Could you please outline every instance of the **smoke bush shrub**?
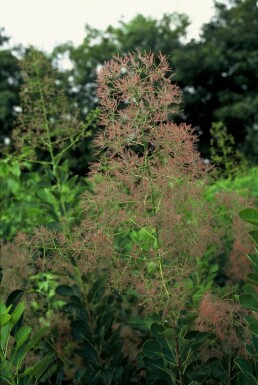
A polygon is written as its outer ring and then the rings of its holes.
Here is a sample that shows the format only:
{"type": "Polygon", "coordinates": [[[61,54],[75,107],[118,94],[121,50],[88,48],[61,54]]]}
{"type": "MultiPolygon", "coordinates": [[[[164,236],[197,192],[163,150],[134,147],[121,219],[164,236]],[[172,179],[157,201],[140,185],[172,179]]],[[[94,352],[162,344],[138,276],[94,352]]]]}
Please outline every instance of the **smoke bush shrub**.
{"type": "Polygon", "coordinates": [[[227,211],[227,200],[223,196],[223,202],[208,203],[203,197],[209,178],[210,166],[204,163],[196,149],[197,139],[192,128],[184,124],[177,125],[172,121],[181,100],[181,93],[178,87],[171,82],[172,76],[165,57],[160,55],[156,62],[153,55],[136,53],[125,57],[118,56],[104,66],[98,74],[100,107],[100,120],[105,129],[95,138],[95,144],[99,149],[99,162],[92,165],[89,181],[93,184],[92,190],[84,193],[83,206],[86,218],[74,234],[80,268],[86,267],[85,272],[89,267],[89,263],[97,268],[108,268],[110,272],[110,285],[122,291],[128,287],[136,289],[146,310],[160,312],[174,322],[193,294],[193,285],[199,285],[200,261],[211,245],[219,244],[228,221],[222,222],[221,216],[226,213],[229,221],[238,202],[230,202],[230,207],[227,211]]]}
{"type": "MultiPolygon", "coordinates": [[[[56,201],[61,201],[61,207],[51,204],[52,219],[63,226],[39,227],[30,235],[19,234],[16,241],[19,257],[29,258],[42,268],[66,272],[82,293],[81,308],[88,307],[86,299],[91,282],[83,275],[94,272],[107,275],[109,289],[134,293],[146,315],[157,313],[162,326],[150,326],[150,332],[158,341],[152,349],[148,343],[143,350],[144,356],[142,360],[149,373],[149,383],[162,378],[160,373],[153,373],[159,351],[166,352],[168,339],[171,344],[169,348],[173,359],[168,382],[174,378],[182,385],[190,383],[204,361],[193,353],[197,348],[201,351],[204,343],[209,347],[218,336],[210,337],[210,328],[207,335],[198,335],[199,331],[206,334],[204,321],[199,319],[194,325],[194,320],[205,299],[214,297],[204,296],[212,287],[219,265],[211,265],[215,254],[219,252],[223,238],[230,231],[233,217],[241,204],[236,197],[225,193],[216,195],[212,201],[206,200],[205,195],[210,179],[211,166],[204,163],[196,149],[197,138],[192,127],[182,124],[177,126],[173,120],[181,101],[181,93],[178,87],[172,83],[172,75],[165,57],[161,55],[155,60],[153,55],[136,53],[123,57],[118,56],[106,64],[98,73],[100,108],[100,117],[103,130],[96,136],[94,144],[98,149],[98,162],[93,164],[88,180],[91,187],[84,195],[82,201],[84,220],[75,228],[64,216],[70,206],[64,201],[63,186],[68,180],[60,174],[63,156],[59,157],[58,147],[62,146],[60,154],[73,143],[74,129],[68,139],[64,126],[60,127],[61,136],[58,140],[59,131],[53,131],[53,136],[40,136],[44,140],[36,145],[43,151],[50,151],[49,143],[56,143],[55,151],[50,154],[50,168],[57,187],[56,201]],[[159,336],[164,327],[171,331],[159,336]],[[187,333],[200,326],[190,337],[187,333]]],[[[219,301],[210,300],[210,308],[221,305],[226,314],[230,308],[230,315],[240,311],[234,304],[223,307],[219,301]]],[[[223,361],[223,375],[231,377],[231,371],[223,361]]],[[[229,322],[226,332],[234,336],[234,325],[229,322]]],[[[209,368],[202,375],[202,381],[211,377],[209,368]]],[[[48,126],[49,119],[46,115],[43,121],[46,128],[50,128],[52,123],[48,126]]],[[[20,143],[17,135],[15,141],[19,150],[25,142],[20,143]]],[[[167,357],[163,357],[162,364],[167,371],[167,357]]],[[[224,352],[229,347],[225,334],[224,352]]],[[[77,194],[73,200],[77,204],[79,200],[77,194]]],[[[218,362],[214,372],[221,366],[218,362]]],[[[239,342],[244,334],[241,330],[239,342]]],[[[29,135],[24,138],[30,141],[29,135]]]]}

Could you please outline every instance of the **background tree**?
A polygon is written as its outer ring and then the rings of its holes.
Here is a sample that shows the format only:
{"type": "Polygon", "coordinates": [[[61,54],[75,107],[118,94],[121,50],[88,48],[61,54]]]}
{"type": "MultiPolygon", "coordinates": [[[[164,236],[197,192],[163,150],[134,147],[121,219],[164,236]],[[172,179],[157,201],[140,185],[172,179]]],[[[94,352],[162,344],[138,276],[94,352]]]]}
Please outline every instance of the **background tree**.
{"type": "Polygon", "coordinates": [[[171,55],[175,49],[179,49],[183,46],[181,40],[186,34],[186,29],[189,24],[188,16],[175,13],[173,14],[164,14],[161,20],[156,20],[150,17],[146,17],[142,15],[138,15],[127,23],[120,21],[120,25],[116,27],[109,26],[105,31],[98,30],[86,24],[85,31],[86,35],[81,45],[75,47],[70,44],[65,44],[56,48],[53,52],[53,58],[57,59],[64,55],[68,55],[73,65],[73,68],[62,73],[62,81],[67,88],[68,92],[75,100],[84,115],[99,103],[96,97],[96,90],[97,86],[96,79],[97,75],[96,71],[105,63],[103,62],[110,60],[113,55],[118,54],[126,55],[130,51],[134,51],[137,49],[140,51],[151,51],[156,54],[160,52],[171,55]]]}
{"type": "MultiPolygon", "coordinates": [[[[183,101],[182,112],[173,118],[178,123],[192,123],[200,136],[199,149],[204,157],[210,157],[210,129],[213,123],[222,122],[234,139],[237,148],[246,154],[252,162],[258,164],[258,84],[258,39],[258,8],[255,0],[228,0],[227,4],[215,1],[215,14],[211,21],[203,26],[200,40],[186,41],[187,28],[190,23],[186,15],[176,13],[163,15],[160,21],[139,14],[129,22],[121,21],[117,27],[109,26],[104,32],[87,25],[83,42],[77,47],[67,43],[55,48],[50,57],[55,67],[63,57],[69,57],[72,65],[70,69],[62,69],[56,72],[59,85],[66,93],[70,101],[80,112],[80,120],[86,120],[90,111],[94,111],[92,131],[93,135],[98,129],[97,116],[98,99],[96,95],[96,79],[98,70],[115,54],[125,55],[129,52],[137,50],[158,53],[159,51],[168,57],[169,64],[175,73],[174,79],[183,91],[183,101]]],[[[1,84],[1,94],[0,124],[8,128],[14,111],[12,105],[16,103],[17,92],[15,88],[18,83],[10,79],[2,69],[0,74],[1,84]]],[[[71,165],[76,173],[85,174],[88,170],[88,163],[93,160],[91,136],[81,142],[78,149],[70,154],[71,165]]],[[[5,60],[1,60],[1,66],[13,74],[17,73],[14,68],[15,59],[10,52],[1,51],[1,55],[5,55],[5,60]],[[13,59],[12,66],[7,63],[13,59]]]]}
{"type": "Polygon", "coordinates": [[[190,122],[204,133],[201,140],[203,152],[209,154],[208,148],[209,140],[209,129],[214,121],[222,121],[234,137],[236,142],[254,162],[258,164],[258,137],[257,133],[258,115],[258,9],[256,0],[231,0],[226,4],[215,2],[215,15],[211,21],[203,26],[200,41],[192,41],[177,51],[174,59],[178,84],[184,89],[184,101],[185,121],[190,122]],[[256,146],[252,144],[256,141],[256,146]]]}
{"type": "Polygon", "coordinates": [[[156,55],[159,51],[168,56],[170,65],[176,73],[175,79],[184,92],[184,103],[181,115],[174,118],[179,122],[191,122],[201,136],[199,147],[203,155],[209,157],[210,129],[213,122],[221,121],[227,128],[229,133],[233,135],[237,147],[246,153],[254,163],[258,163],[257,123],[258,99],[258,69],[258,42],[257,38],[258,26],[258,9],[255,0],[229,0],[227,4],[215,2],[215,15],[212,20],[203,26],[200,40],[191,40],[188,44],[184,41],[189,23],[187,16],[182,14],[165,14],[160,21],[140,14],[127,23],[121,21],[118,27],[109,26],[105,31],[100,31],[89,26],[86,27],[86,36],[82,44],[77,47],[68,44],[57,48],[53,53],[54,59],[62,54],[68,55],[72,62],[73,68],[62,73],[62,82],[71,98],[78,106],[83,116],[98,104],[98,99],[96,95],[96,71],[117,52],[123,55],[130,51],[153,51],[156,55]]]}
{"type": "Polygon", "coordinates": [[[19,92],[21,81],[20,69],[18,64],[20,62],[14,53],[14,49],[9,49],[8,44],[9,38],[6,36],[3,28],[0,28],[0,142],[3,143],[5,137],[9,138],[14,124],[14,120],[16,116],[16,112],[15,107],[19,106],[19,92]]]}

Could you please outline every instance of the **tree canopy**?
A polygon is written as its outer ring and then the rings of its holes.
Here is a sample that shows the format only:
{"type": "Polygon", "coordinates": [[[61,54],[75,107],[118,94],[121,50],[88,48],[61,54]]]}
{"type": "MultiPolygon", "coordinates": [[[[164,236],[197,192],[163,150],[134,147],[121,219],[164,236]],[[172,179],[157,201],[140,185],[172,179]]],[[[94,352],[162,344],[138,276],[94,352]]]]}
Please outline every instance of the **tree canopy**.
{"type": "Polygon", "coordinates": [[[13,50],[8,47],[8,43],[9,39],[5,34],[4,29],[0,29],[0,141],[2,141],[5,137],[9,135],[14,123],[15,115],[16,117],[15,107],[19,105],[19,91],[21,79],[19,65],[19,61],[15,55],[14,56],[13,50]]]}
{"type": "MultiPolygon", "coordinates": [[[[78,107],[83,121],[90,112],[97,108],[99,103],[96,93],[96,81],[97,73],[101,66],[115,54],[125,55],[136,50],[163,54],[168,57],[169,64],[175,73],[174,80],[183,91],[183,109],[175,119],[178,122],[192,123],[200,137],[199,148],[204,156],[210,157],[210,131],[212,124],[221,122],[233,136],[238,149],[246,154],[252,162],[258,164],[258,14],[257,0],[229,0],[225,3],[215,1],[215,15],[209,22],[203,25],[200,39],[188,41],[185,39],[190,21],[186,15],[177,13],[166,14],[159,20],[139,14],[127,23],[121,20],[118,26],[110,26],[103,31],[87,25],[85,29],[85,36],[81,44],[75,48],[70,42],[56,47],[50,56],[54,64],[64,57],[69,57],[73,68],[60,70],[57,75],[59,84],[65,91],[71,103],[78,107]]],[[[10,132],[13,124],[14,106],[19,103],[18,94],[20,79],[18,60],[10,50],[2,47],[7,39],[1,31],[0,38],[1,51],[0,70],[0,120],[1,132],[10,132]]],[[[89,142],[82,144],[81,151],[82,159],[89,146],[89,142]]]]}

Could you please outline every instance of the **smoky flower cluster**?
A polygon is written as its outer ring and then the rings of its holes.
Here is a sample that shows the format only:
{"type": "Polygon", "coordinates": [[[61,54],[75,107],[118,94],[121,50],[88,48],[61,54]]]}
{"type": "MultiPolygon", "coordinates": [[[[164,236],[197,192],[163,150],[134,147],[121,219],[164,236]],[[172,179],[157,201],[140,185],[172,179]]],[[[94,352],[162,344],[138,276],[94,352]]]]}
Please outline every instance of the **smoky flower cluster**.
{"type": "Polygon", "coordinates": [[[247,328],[245,318],[248,314],[248,311],[240,306],[240,304],[230,301],[223,301],[214,297],[210,293],[206,293],[203,298],[199,306],[199,315],[195,322],[198,331],[212,333],[216,336],[219,343],[214,349],[210,349],[210,347],[203,352],[205,361],[212,357],[218,357],[222,359],[223,355],[236,353],[242,356],[246,356],[247,353],[244,345],[248,340],[250,343],[250,334],[247,328]]]}
{"type": "Polygon", "coordinates": [[[17,117],[17,125],[13,132],[13,141],[14,147],[18,155],[24,154],[28,158],[35,159],[36,156],[35,149],[43,150],[50,153],[63,147],[64,143],[72,140],[84,129],[82,124],[79,120],[75,109],[70,107],[63,91],[59,89],[57,82],[57,77],[49,59],[45,55],[38,51],[31,49],[26,56],[21,62],[21,68],[23,80],[23,84],[20,95],[21,99],[21,111],[17,117]]]}
{"type": "Polygon", "coordinates": [[[209,179],[210,166],[204,163],[196,149],[197,138],[192,127],[185,124],[176,125],[173,118],[178,111],[181,100],[181,91],[172,81],[173,75],[164,56],[160,55],[157,59],[151,54],[142,54],[138,52],[124,57],[118,56],[106,63],[98,74],[101,125],[103,129],[96,136],[94,145],[98,150],[99,161],[93,164],[88,180],[91,187],[82,197],[82,207],[85,219],[70,234],[54,233],[45,229],[36,229],[31,236],[18,235],[19,251],[25,256],[30,247],[30,253],[37,265],[44,269],[62,268],[70,273],[76,271],[83,275],[89,272],[100,270],[108,273],[110,289],[122,290],[130,288],[138,292],[140,302],[148,312],[161,312],[169,317],[179,315],[191,298],[192,290],[189,280],[199,266],[199,262],[211,245],[219,247],[224,234],[228,230],[231,212],[237,207],[230,199],[224,199],[219,202],[209,202],[204,196],[209,179]],[[221,220],[221,214],[227,212],[227,221],[221,220]]]}
{"type": "Polygon", "coordinates": [[[216,223],[212,204],[208,204],[202,197],[209,179],[210,166],[204,163],[196,149],[197,138],[193,129],[185,124],[178,125],[172,122],[181,101],[181,90],[171,81],[172,77],[166,58],[161,55],[155,60],[153,54],[142,54],[138,52],[124,57],[117,56],[103,67],[98,75],[101,123],[104,128],[95,139],[95,144],[99,149],[99,162],[92,165],[90,176],[92,191],[85,194],[83,200],[83,208],[87,219],[80,227],[80,249],[89,248],[89,240],[92,234],[98,244],[86,258],[94,254],[97,259],[96,266],[109,267],[111,285],[122,290],[129,286],[134,288],[141,294],[142,302],[146,309],[155,310],[174,307],[178,309],[183,306],[190,290],[182,283],[196,267],[196,260],[202,256],[211,244],[218,243],[221,236],[222,229],[216,223]]]}

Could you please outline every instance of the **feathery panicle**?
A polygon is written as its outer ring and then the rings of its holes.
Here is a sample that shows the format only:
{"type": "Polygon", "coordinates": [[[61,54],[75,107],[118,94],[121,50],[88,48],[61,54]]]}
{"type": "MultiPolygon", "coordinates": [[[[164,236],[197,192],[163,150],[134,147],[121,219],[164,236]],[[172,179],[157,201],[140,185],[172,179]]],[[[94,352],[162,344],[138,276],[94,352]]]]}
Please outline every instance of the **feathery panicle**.
{"type": "Polygon", "coordinates": [[[79,121],[75,109],[70,107],[63,91],[59,89],[56,83],[56,77],[50,61],[45,55],[38,51],[31,49],[25,58],[21,62],[21,67],[24,83],[22,87],[21,94],[22,111],[18,116],[18,120],[17,125],[13,132],[13,140],[16,153],[30,159],[36,159],[36,150],[42,150],[52,154],[58,149],[62,149],[66,145],[75,143],[78,138],[85,130],[85,125],[79,121]]]}
{"type": "Polygon", "coordinates": [[[165,57],[160,54],[157,65],[153,55],[136,53],[123,57],[118,56],[106,64],[98,74],[101,123],[105,129],[95,138],[95,144],[100,150],[100,161],[92,166],[90,177],[94,192],[88,192],[84,195],[83,206],[87,220],[81,227],[81,241],[86,243],[98,233],[98,246],[93,249],[97,263],[110,269],[110,284],[122,290],[129,286],[136,288],[142,296],[142,303],[149,310],[183,309],[190,292],[189,287],[182,282],[196,269],[196,260],[202,256],[211,244],[219,243],[223,225],[217,224],[214,214],[213,205],[208,203],[203,196],[209,177],[210,166],[204,163],[196,149],[197,139],[192,128],[184,124],[176,125],[173,121],[173,116],[177,111],[181,98],[181,93],[178,87],[171,82],[172,77],[165,57]]]}

